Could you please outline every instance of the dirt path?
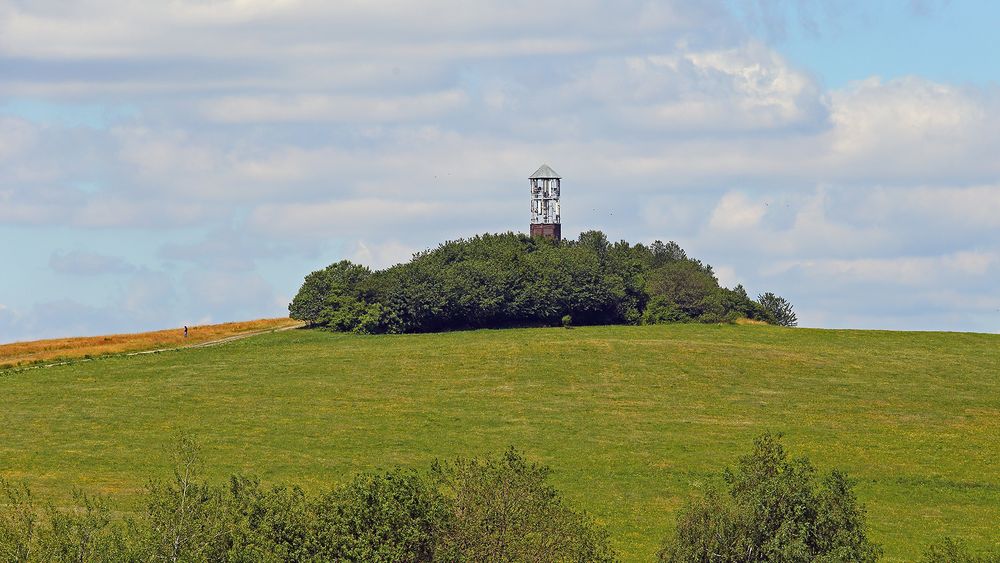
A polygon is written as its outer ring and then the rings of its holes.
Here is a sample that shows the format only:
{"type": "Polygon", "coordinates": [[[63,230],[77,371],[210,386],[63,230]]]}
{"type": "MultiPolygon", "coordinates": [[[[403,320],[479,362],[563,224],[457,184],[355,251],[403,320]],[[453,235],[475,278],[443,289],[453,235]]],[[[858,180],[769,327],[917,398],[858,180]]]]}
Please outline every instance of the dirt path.
{"type": "Polygon", "coordinates": [[[11,371],[18,371],[30,369],[47,368],[82,362],[91,361],[113,356],[136,356],[189,349],[215,346],[263,334],[286,331],[304,327],[306,323],[299,324],[276,328],[255,331],[238,334],[215,340],[207,341],[189,345],[146,350],[132,352],[111,354],[89,358],[81,358],[46,364],[31,365],[14,368],[10,368],[11,371]]]}

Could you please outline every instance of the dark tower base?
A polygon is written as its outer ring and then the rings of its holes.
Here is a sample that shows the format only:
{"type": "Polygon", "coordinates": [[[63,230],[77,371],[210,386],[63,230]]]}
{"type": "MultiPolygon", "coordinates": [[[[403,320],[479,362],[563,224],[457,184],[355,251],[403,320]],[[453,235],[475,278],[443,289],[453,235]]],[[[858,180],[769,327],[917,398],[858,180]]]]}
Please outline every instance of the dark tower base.
{"type": "Polygon", "coordinates": [[[561,240],[561,224],[530,224],[530,237],[542,237],[557,240],[561,240]]]}

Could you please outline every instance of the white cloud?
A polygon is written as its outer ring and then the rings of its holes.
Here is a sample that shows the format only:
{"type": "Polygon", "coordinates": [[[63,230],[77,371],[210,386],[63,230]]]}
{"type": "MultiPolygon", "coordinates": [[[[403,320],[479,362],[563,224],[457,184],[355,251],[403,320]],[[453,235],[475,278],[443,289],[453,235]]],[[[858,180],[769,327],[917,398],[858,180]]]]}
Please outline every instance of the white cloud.
{"type": "Polygon", "coordinates": [[[413,247],[393,240],[382,243],[367,243],[363,241],[357,241],[354,248],[349,255],[349,259],[374,269],[383,269],[407,261],[417,252],[422,249],[413,247]]]}
{"type": "Polygon", "coordinates": [[[877,78],[872,78],[831,93],[831,146],[830,163],[855,176],[864,175],[893,182],[903,179],[909,183],[941,180],[954,182],[961,179],[995,178],[1000,172],[1000,163],[989,157],[992,148],[1000,144],[1000,99],[995,92],[952,86],[914,77],[906,77],[885,82],[877,78]]]}
{"type": "MultiPolygon", "coordinates": [[[[933,289],[912,280],[923,279],[962,288],[972,303],[988,303],[997,290],[984,281],[994,270],[1000,212],[1000,92],[991,87],[959,86],[915,77],[867,80],[827,91],[808,72],[747,35],[722,1],[527,2],[247,0],[124,3],[111,0],[38,0],[0,5],[0,114],[12,113],[11,96],[41,101],[50,108],[108,107],[107,127],[0,115],[0,226],[82,239],[108,232],[148,239],[175,287],[174,302],[186,318],[257,313],[296,288],[253,278],[280,256],[294,256],[303,270],[322,266],[308,261],[346,256],[381,267],[446,238],[525,227],[526,177],[542,161],[564,174],[564,232],[604,227],[612,239],[674,239],[716,267],[728,285],[739,279],[752,291],[790,287],[805,314],[837,324],[855,305],[823,301],[839,284],[879,284],[881,301],[915,302],[933,289]],[[251,291],[223,299],[228,284],[249,284],[251,291]],[[187,274],[192,267],[226,272],[203,278],[187,274]],[[344,250],[336,256],[317,250],[323,244],[344,250]]],[[[49,308],[75,318],[88,311],[120,326],[123,318],[62,302],[49,308]]],[[[40,257],[73,246],[49,240],[40,257]]],[[[138,273],[119,273],[122,288],[138,273]]]]}
{"type": "Polygon", "coordinates": [[[721,286],[731,288],[741,283],[740,279],[736,272],[735,268],[724,265],[716,265],[712,268],[721,286]]]}
{"type": "Polygon", "coordinates": [[[712,213],[709,223],[710,228],[716,229],[737,230],[755,227],[759,224],[766,211],[767,207],[763,201],[752,202],[742,193],[735,192],[724,195],[712,213]]]}
{"type": "Polygon", "coordinates": [[[894,215],[899,216],[919,216],[923,221],[948,225],[958,229],[977,228],[1000,228],[1000,184],[996,185],[965,187],[914,187],[876,190],[871,199],[872,211],[882,217],[894,215]]]}
{"type": "Polygon", "coordinates": [[[403,121],[420,118],[424,119],[441,116],[448,112],[462,109],[468,102],[465,92],[458,90],[388,98],[360,96],[299,95],[293,96],[239,96],[207,101],[203,106],[203,111],[209,119],[227,122],[313,121],[320,120],[374,123],[403,121]]]}
{"type": "Polygon", "coordinates": [[[1000,262],[1000,254],[993,252],[962,251],[942,256],[844,259],[796,260],[779,263],[769,271],[772,275],[798,269],[809,278],[820,279],[827,283],[833,282],[846,283],[874,283],[897,286],[948,287],[950,282],[961,280],[961,285],[968,285],[971,278],[983,278],[994,272],[994,266],[1000,262]]]}

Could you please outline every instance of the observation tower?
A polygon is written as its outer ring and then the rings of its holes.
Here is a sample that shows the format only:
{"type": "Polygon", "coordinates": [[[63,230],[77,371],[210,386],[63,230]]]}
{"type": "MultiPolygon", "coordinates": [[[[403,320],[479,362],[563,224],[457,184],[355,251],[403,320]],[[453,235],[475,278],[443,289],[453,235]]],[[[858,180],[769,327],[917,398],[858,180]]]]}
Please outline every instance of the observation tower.
{"type": "Polygon", "coordinates": [[[539,236],[561,241],[560,192],[560,183],[561,177],[551,168],[547,164],[543,164],[530,176],[531,194],[531,213],[530,236],[539,236]]]}

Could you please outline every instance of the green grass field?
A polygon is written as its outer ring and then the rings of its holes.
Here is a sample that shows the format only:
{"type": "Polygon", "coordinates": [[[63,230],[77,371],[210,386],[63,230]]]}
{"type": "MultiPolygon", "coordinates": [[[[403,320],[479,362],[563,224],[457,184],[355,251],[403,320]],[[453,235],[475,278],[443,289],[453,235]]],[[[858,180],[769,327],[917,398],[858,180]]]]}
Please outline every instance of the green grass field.
{"type": "Polygon", "coordinates": [[[403,465],[425,469],[433,459],[498,452],[511,443],[553,469],[556,486],[610,530],[616,548],[626,560],[650,560],[683,500],[704,485],[721,481],[720,470],[749,448],[753,437],[765,430],[784,432],[791,452],[806,455],[823,470],[842,468],[858,479],[857,492],[868,507],[874,537],[884,545],[888,560],[915,560],[929,543],[947,534],[965,539],[976,549],[1000,548],[1000,340],[999,335],[815,330],[749,326],[675,326],[508,330],[370,337],[301,331],[265,335],[220,346],[0,374],[0,476],[26,479],[41,498],[66,499],[74,486],[108,495],[122,509],[132,506],[149,476],[168,476],[172,444],[181,430],[198,436],[213,479],[235,472],[254,472],[268,481],[297,482],[310,489],[323,488],[357,471],[403,465]]]}

